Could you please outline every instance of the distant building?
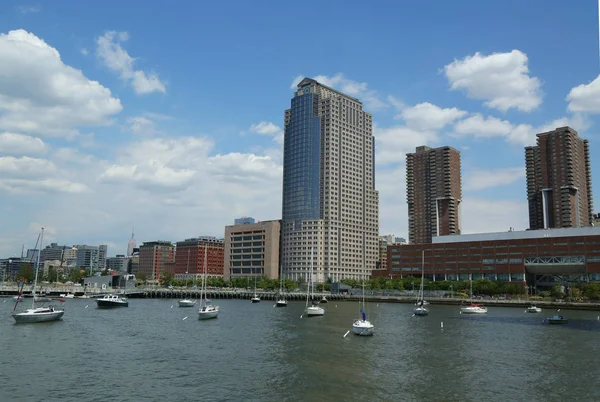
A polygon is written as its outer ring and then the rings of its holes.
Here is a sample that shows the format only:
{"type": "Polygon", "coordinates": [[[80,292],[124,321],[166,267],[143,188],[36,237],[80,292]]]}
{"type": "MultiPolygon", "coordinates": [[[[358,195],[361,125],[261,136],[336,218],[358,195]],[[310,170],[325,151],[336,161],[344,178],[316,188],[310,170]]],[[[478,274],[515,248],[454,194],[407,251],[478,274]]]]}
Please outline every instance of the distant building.
{"type": "Polygon", "coordinates": [[[130,257],[126,257],[125,255],[116,255],[118,256],[107,258],[106,261],[106,270],[116,272],[120,272],[127,273],[130,257]]]}
{"type": "Polygon", "coordinates": [[[408,244],[408,243],[405,238],[400,237],[396,237],[394,240],[393,244],[408,244]]]}
{"type": "Polygon", "coordinates": [[[27,249],[26,258],[27,260],[31,260],[32,261],[37,262],[38,253],[38,249],[27,249]]]}
{"type": "Polygon", "coordinates": [[[132,229],[132,232],[131,239],[128,241],[127,252],[126,256],[132,256],[136,247],[136,242],[134,236],[134,232],[132,229]]]}
{"type": "Polygon", "coordinates": [[[396,237],[392,234],[388,234],[390,235],[384,235],[379,237],[380,245],[383,241],[384,242],[387,244],[392,244],[394,243],[394,239],[396,239],[396,237]]]}
{"type": "Polygon", "coordinates": [[[537,134],[537,145],[525,147],[527,182],[527,196],[529,207],[529,226],[531,230],[552,228],[591,226],[593,206],[591,184],[590,150],[588,140],[584,140],[579,137],[577,131],[568,126],[557,128],[553,131],[537,134]]]}
{"type": "Polygon", "coordinates": [[[416,147],[416,152],[407,154],[406,165],[406,175],[407,181],[406,188],[408,209],[409,241],[412,244],[431,243],[434,236],[460,234],[460,210],[459,206],[462,198],[460,152],[452,147],[446,146],[438,148],[432,148],[425,146],[416,147]]]}
{"type": "Polygon", "coordinates": [[[159,281],[161,273],[165,268],[165,264],[167,266],[175,262],[175,247],[171,241],[164,241],[156,240],[158,241],[145,242],[140,246],[139,257],[139,261],[138,274],[144,274],[148,280],[159,281]]]}
{"type": "Polygon", "coordinates": [[[176,250],[174,268],[172,273],[176,279],[200,278],[204,271],[204,262],[206,257],[207,275],[213,277],[223,277],[224,255],[224,243],[223,239],[216,239],[215,237],[205,236],[206,237],[190,238],[176,243],[176,250]]]}
{"type": "Polygon", "coordinates": [[[600,213],[598,213],[593,215],[593,219],[592,226],[600,226],[600,213]]]}
{"type": "Polygon", "coordinates": [[[379,240],[379,259],[377,269],[387,269],[387,249],[389,244],[390,244],[384,236],[382,236],[379,240]]]}
{"type": "Polygon", "coordinates": [[[63,265],[69,266],[76,265],[77,259],[77,249],[71,246],[67,246],[65,245],[61,246],[56,243],[51,243],[41,250],[40,257],[40,262],[43,263],[47,260],[55,261],[63,259],[63,265]]]}
{"type": "Polygon", "coordinates": [[[280,220],[258,222],[253,224],[234,225],[225,227],[224,278],[264,276],[271,279],[277,279],[279,275],[279,268],[280,220]]]}
{"type": "Polygon", "coordinates": [[[253,224],[255,223],[255,219],[251,217],[242,217],[234,220],[234,224],[237,225],[253,224]]]}
{"type": "MultiPolygon", "coordinates": [[[[14,281],[15,277],[19,272],[22,265],[30,263],[30,260],[24,258],[15,257],[11,258],[0,259],[0,279],[2,282],[9,281],[14,281]]],[[[32,264],[32,269],[36,265],[32,264]]]]}
{"type": "Polygon", "coordinates": [[[107,245],[100,245],[98,249],[99,249],[98,269],[102,271],[106,269],[107,248],[107,245]]]}
{"type": "Polygon", "coordinates": [[[76,266],[86,271],[92,275],[100,270],[99,265],[100,252],[98,246],[77,245],[73,247],[76,249],[76,266]]]}

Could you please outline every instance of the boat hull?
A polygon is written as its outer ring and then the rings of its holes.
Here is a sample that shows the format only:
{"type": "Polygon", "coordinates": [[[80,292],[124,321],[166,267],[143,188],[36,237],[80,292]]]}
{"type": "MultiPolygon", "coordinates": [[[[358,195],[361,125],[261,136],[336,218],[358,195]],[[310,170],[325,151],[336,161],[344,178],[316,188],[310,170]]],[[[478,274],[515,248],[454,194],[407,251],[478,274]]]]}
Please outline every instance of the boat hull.
{"type": "Polygon", "coordinates": [[[276,303],[276,307],[287,307],[288,304],[287,301],[283,300],[278,300],[276,303]]]}
{"type": "Polygon", "coordinates": [[[547,320],[548,324],[555,325],[567,324],[568,322],[568,320],[566,319],[562,319],[558,320],[554,319],[549,319],[547,320]]]}
{"type": "Polygon", "coordinates": [[[305,312],[305,316],[309,317],[322,316],[324,315],[325,311],[323,308],[316,306],[310,306],[312,307],[308,307],[305,312]]]}
{"type": "Polygon", "coordinates": [[[424,316],[428,315],[428,311],[426,308],[418,307],[414,309],[413,312],[415,316],[424,316]]]}
{"type": "Polygon", "coordinates": [[[374,333],[374,325],[373,325],[368,321],[361,320],[357,320],[353,323],[352,330],[353,334],[359,336],[372,336],[374,333]]]}
{"type": "Polygon", "coordinates": [[[542,309],[540,308],[531,308],[531,307],[526,310],[526,313],[541,313],[542,311],[542,309]]]}
{"type": "Polygon", "coordinates": [[[260,302],[260,298],[252,298],[251,301],[251,303],[258,303],[260,302]]]}
{"type": "Polygon", "coordinates": [[[64,310],[56,310],[52,312],[36,313],[25,312],[13,314],[13,317],[18,324],[25,323],[37,323],[53,321],[59,321],[64,314],[64,310]]]}
{"type": "Polygon", "coordinates": [[[328,303],[328,301],[325,297],[321,299],[320,302],[322,304],[328,303]]]}
{"type": "Polygon", "coordinates": [[[180,300],[178,303],[179,307],[193,307],[196,303],[195,301],[189,300],[180,300]]]}
{"type": "Polygon", "coordinates": [[[472,314],[470,315],[486,314],[487,312],[487,308],[483,307],[464,307],[460,309],[460,313],[463,314],[472,314]]]}
{"type": "Polygon", "coordinates": [[[219,312],[218,308],[211,308],[207,309],[201,308],[198,313],[198,319],[201,320],[213,319],[218,317],[219,312]]]}
{"type": "Polygon", "coordinates": [[[128,301],[123,301],[121,302],[117,301],[97,300],[97,306],[100,308],[113,308],[124,307],[128,307],[128,301]]]}

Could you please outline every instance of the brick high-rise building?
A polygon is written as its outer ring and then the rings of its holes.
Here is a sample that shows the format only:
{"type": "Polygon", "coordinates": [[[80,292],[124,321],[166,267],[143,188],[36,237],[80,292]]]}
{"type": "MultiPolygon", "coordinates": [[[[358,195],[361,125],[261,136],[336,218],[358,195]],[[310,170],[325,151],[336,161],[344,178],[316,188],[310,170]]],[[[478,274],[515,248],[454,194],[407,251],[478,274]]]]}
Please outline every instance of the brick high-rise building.
{"type": "Polygon", "coordinates": [[[190,238],[176,243],[176,249],[174,271],[175,278],[179,279],[200,278],[204,271],[204,262],[206,253],[207,276],[212,277],[222,277],[224,268],[224,243],[223,239],[216,239],[215,237],[205,236],[206,237],[190,238]]]}
{"type": "Polygon", "coordinates": [[[408,208],[409,230],[409,240],[410,244],[431,243],[434,236],[460,234],[460,205],[462,198],[460,152],[453,148],[448,146],[437,148],[432,148],[425,146],[416,147],[416,152],[407,154],[407,166],[406,170],[407,182],[406,187],[408,208]]]}
{"type": "Polygon", "coordinates": [[[139,264],[137,274],[143,273],[146,277],[147,280],[158,281],[163,271],[169,271],[169,266],[173,264],[175,253],[175,248],[171,241],[153,241],[149,242],[144,242],[139,249],[139,264]]]}
{"type": "Polygon", "coordinates": [[[364,111],[361,101],[321,84],[313,79],[305,78],[300,82],[285,116],[281,242],[282,269],[286,278],[307,280],[312,276],[314,282],[323,282],[329,279],[336,282],[342,279],[369,279],[378,259],[378,193],[375,189],[375,153],[371,114],[364,111]]]}
{"type": "Polygon", "coordinates": [[[588,141],[580,138],[575,130],[568,126],[558,128],[552,131],[537,134],[537,145],[525,147],[527,182],[527,195],[529,210],[530,229],[559,228],[568,227],[591,226],[593,220],[590,158],[588,141]]]}

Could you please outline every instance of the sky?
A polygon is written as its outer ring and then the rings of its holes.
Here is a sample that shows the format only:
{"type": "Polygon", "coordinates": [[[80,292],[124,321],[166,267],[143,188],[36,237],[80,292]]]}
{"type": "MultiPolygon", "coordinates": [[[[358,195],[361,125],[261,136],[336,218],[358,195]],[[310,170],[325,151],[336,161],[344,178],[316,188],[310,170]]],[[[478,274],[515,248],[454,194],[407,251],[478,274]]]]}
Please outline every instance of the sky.
{"type": "MultiPolygon", "coordinates": [[[[598,3],[592,0],[505,0],[501,2],[464,1],[452,2],[380,1],[371,5],[355,0],[297,3],[259,0],[206,2],[186,1],[7,1],[0,2],[0,258],[20,255],[22,245],[32,249],[41,227],[45,227],[45,243],[108,245],[108,255],[124,254],[134,226],[136,241],[177,240],[204,235],[220,237],[237,216],[252,216],[258,220],[281,219],[283,117],[298,81],[305,75],[362,100],[366,111],[372,113],[376,143],[376,187],[380,194],[380,235],[408,236],[405,178],[405,155],[421,145],[453,147],[461,151],[463,180],[462,229],[464,234],[528,228],[524,147],[535,144],[535,134],[569,124],[591,143],[592,179],[600,178],[600,75],[598,3]]],[[[600,185],[595,185],[595,199],[600,203],[600,185]]]]}

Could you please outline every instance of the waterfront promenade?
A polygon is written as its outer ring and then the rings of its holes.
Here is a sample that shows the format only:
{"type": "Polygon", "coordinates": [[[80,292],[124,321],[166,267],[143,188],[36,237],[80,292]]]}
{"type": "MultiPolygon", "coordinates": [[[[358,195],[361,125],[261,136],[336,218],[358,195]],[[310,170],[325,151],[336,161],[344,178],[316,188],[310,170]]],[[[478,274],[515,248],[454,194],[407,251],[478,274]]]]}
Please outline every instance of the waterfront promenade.
{"type": "MultiPolygon", "coordinates": [[[[575,302],[544,300],[537,300],[533,301],[526,298],[519,298],[515,299],[498,299],[476,300],[474,301],[488,306],[505,307],[526,307],[534,303],[544,309],[600,310],[600,302],[575,302]]],[[[147,287],[140,286],[126,290],[128,298],[169,299],[178,299],[185,298],[200,299],[200,289],[179,288],[147,287]]],[[[62,294],[72,294],[79,297],[85,294],[93,298],[99,297],[105,294],[114,293],[123,293],[123,289],[115,289],[85,288],[78,286],[61,286],[57,287],[45,287],[40,290],[49,296],[58,297],[62,294]]],[[[213,299],[249,299],[255,294],[252,289],[215,288],[207,290],[207,297],[213,299]]],[[[366,294],[365,299],[370,303],[414,303],[416,295],[398,295],[366,294]]],[[[315,292],[315,299],[319,300],[324,296],[329,302],[342,301],[358,301],[363,297],[359,294],[332,294],[328,292],[315,292]]],[[[425,297],[433,305],[460,305],[469,301],[465,298],[439,297],[425,297]]],[[[0,297],[18,295],[18,288],[15,284],[7,286],[0,286],[0,297]]],[[[291,301],[301,301],[306,299],[306,292],[295,291],[285,293],[286,298],[291,301]]],[[[277,291],[257,291],[256,294],[264,301],[276,301],[277,291]]],[[[26,286],[23,294],[27,297],[31,292],[31,286],[26,286]]]]}

